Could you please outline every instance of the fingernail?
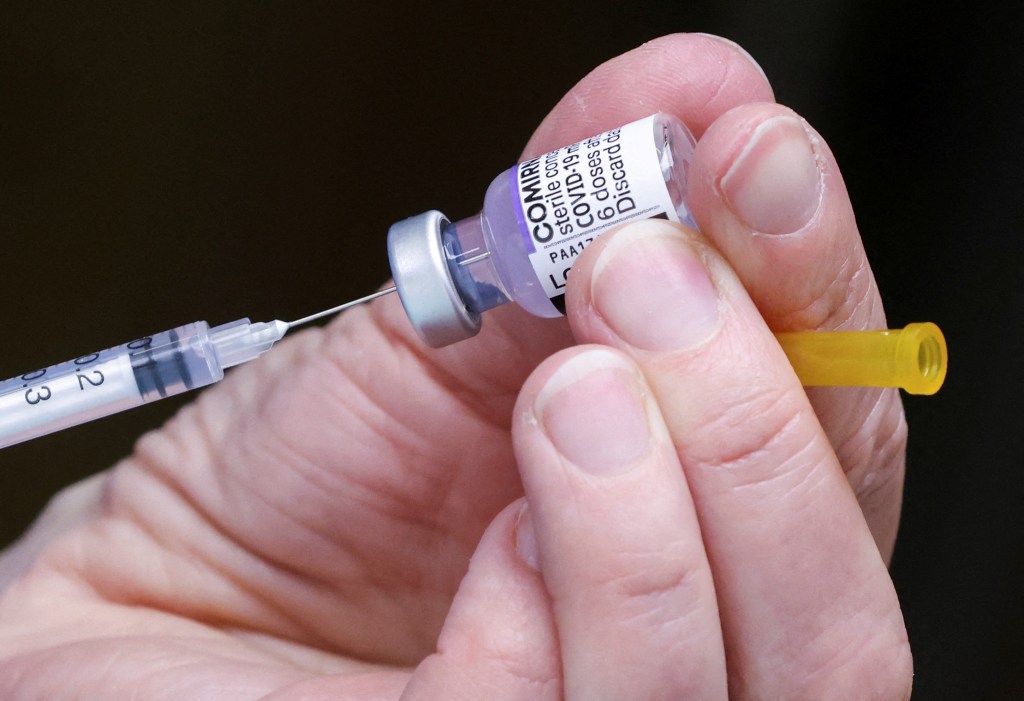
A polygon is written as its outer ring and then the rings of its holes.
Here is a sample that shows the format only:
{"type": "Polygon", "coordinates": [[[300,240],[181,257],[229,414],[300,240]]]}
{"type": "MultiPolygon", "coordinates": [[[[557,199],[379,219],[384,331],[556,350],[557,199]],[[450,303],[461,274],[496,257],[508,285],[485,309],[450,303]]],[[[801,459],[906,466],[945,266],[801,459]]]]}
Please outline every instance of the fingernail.
{"type": "Polygon", "coordinates": [[[756,232],[776,235],[796,232],[806,226],[819,207],[822,193],[822,179],[818,161],[807,132],[800,120],[792,116],[778,116],[767,120],[756,127],[749,140],[720,181],[720,186],[728,204],[735,214],[756,232]]]}
{"type": "Polygon", "coordinates": [[[515,526],[516,549],[521,559],[533,570],[539,571],[539,561],[537,541],[528,505],[524,503],[515,526]]]}
{"type": "Polygon", "coordinates": [[[636,370],[616,352],[603,349],[594,349],[581,352],[567,362],[552,375],[535,400],[534,411],[552,444],[565,459],[586,473],[602,476],[622,474],[632,469],[649,452],[650,434],[642,387],[636,370]]]}
{"type": "Polygon", "coordinates": [[[679,350],[699,346],[712,337],[720,324],[720,302],[718,294],[695,250],[675,227],[662,221],[648,220],[623,228],[602,251],[595,264],[592,280],[592,297],[595,308],[612,330],[623,340],[636,348],[655,351],[679,350]]]}

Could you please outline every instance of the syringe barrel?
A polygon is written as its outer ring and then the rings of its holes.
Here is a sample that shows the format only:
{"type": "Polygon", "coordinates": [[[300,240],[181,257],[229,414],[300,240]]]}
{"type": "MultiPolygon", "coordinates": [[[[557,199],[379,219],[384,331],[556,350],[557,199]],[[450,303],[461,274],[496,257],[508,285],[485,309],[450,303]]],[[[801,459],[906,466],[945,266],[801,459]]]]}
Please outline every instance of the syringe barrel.
{"type": "Polygon", "coordinates": [[[199,321],[126,344],[130,354],[133,372],[137,387],[144,403],[171,396],[218,381],[223,378],[223,372],[210,339],[210,329],[206,321],[199,321]]]}
{"type": "Polygon", "coordinates": [[[5,447],[143,404],[210,384],[223,378],[223,372],[211,341],[207,322],[198,321],[102,351],[0,382],[0,448],[5,447]]]}

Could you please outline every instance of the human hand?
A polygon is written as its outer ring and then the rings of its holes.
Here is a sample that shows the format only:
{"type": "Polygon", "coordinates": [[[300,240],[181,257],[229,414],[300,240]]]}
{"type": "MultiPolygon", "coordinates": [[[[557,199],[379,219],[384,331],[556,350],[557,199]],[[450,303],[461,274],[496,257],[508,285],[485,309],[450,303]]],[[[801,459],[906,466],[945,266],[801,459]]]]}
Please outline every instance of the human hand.
{"type": "Polygon", "coordinates": [[[816,135],[812,169],[800,164],[800,148],[778,136],[803,133],[803,124],[772,103],[770,89],[742,52],[718,39],[690,35],[655,41],[596,70],[557,106],[526,149],[530,156],[662,109],[678,115],[703,136],[694,162],[691,202],[710,243],[665,225],[644,223],[604,237],[575,266],[569,288],[570,321],[577,340],[620,349],[575,348],[545,359],[574,340],[563,322],[536,320],[510,307],[490,313],[480,337],[436,352],[421,347],[394,298],[349,312],[324,331],[306,332],[208,392],[161,430],[142,439],[133,457],[59,498],[28,537],[0,561],[0,697],[11,698],[397,699],[566,698],[675,698],[756,697],[897,697],[909,687],[909,657],[899,611],[882,559],[891,552],[901,492],[903,423],[896,393],[876,390],[818,391],[812,397],[817,418],[766,330],[877,327],[884,321],[838,171],[816,135]],[[638,251],[666,248],[690,263],[658,266],[658,256],[610,257],[627,242],[638,251]],[[804,225],[773,214],[780,211],[811,220],[804,225]],[[718,298],[712,309],[698,305],[702,294],[718,298]],[[751,183],[776,182],[769,197],[751,183]],[[520,519],[524,485],[529,515],[520,519]],[[715,284],[699,282],[706,265],[715,284]]]}

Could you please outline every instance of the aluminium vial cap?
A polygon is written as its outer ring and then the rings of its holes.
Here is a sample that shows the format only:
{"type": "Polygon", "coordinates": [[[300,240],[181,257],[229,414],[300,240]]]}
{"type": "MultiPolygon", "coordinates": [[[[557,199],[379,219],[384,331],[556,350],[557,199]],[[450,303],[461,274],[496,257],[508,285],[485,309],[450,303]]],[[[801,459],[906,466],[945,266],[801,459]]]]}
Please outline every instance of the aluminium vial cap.
{"type": "Polygon", "coordinates": [[[432,210],[392,224],[389,230],[387,246],[391,271],[404,309],[415,330],[426,345],[437,348],[470,338],[478,333],[481,327],[480,314],[467,309],[453,279],[442,240],[442,232],[450,222],[440,211],[432,210]]]}

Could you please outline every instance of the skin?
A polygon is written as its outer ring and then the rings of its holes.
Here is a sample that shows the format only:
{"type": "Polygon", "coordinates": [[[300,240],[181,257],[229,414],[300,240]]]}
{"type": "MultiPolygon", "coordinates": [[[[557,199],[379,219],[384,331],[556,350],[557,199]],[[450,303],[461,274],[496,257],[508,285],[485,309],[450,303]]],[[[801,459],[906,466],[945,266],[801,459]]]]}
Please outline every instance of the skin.
{"type": "Polygon", "coordinates": [[[801,390],[770,330],[879,328],[885,320],[839,171],[820,136],[774,99],[763,73],[739,47],[711,36],[680,35],[658,39],[601,66],[574,87],[541,124],[523,153],[529,157],[660,110],[677,114],[701,137],[691,172],[690,201],[703,234],[658,221],[631,225],[602,236],[575,263],[568,290],[568,320],[536,320],[510,305],[490,313],[479,337],[434,352],[418,342],[394,296],[346,313],[325,328],[305,332],[237,372],[139,443],[132,457],[57,496],[28,535],[0,558],[0,697],[11,700],[115,698],[253,700],[376,699],[897,699],[909,697],[912,664],[900,610],[886,567],[898,523],[906,429],[897,393],[879,390],[801,390]],[[749,195],[751,175],[734,164],[769,159],[766,122],[805,130],[814,157],[811,168],[787,177],[791,159],[775,158],[777,193],[749,195]]]}

